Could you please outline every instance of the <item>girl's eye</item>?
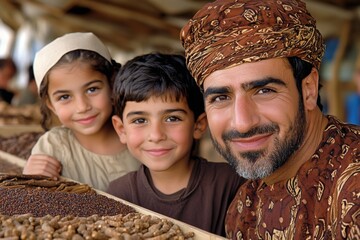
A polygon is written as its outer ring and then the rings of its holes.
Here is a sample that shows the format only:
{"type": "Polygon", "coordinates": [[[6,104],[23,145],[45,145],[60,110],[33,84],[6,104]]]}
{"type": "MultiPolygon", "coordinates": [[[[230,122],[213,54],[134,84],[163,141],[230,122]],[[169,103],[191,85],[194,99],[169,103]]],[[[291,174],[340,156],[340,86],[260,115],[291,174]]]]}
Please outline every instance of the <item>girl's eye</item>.
{"type": "Polygon", "coordinates": [[[178,117],[176,116],[175,116],[170,116],[166,118],[166,122],[177,122],[182,120],[178,117]]]}
{"type": "Polygon", "coordinates": [[[58,97],[58,101],[64,101],[69,99],[71,97],[68,95],[63,95],[58,97]]]}
{"type": "Polygon", "coordinates": [[[97,87],[90,87],[87,91],[89,92],[87,93],[92,93],[96,92],[99,88],[97,87]]]}

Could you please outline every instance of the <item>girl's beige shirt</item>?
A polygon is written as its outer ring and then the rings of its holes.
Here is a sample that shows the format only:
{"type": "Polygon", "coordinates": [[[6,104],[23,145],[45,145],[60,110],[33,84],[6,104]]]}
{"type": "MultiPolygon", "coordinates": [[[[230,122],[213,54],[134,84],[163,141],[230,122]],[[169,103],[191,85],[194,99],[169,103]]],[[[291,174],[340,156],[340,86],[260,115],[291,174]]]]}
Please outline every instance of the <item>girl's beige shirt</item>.
{"type": "Polygon", "coordinates": [[[85,183],[99,190],[106,191],[108,186],[111,181],[129,172],[138,170],[141,163],[132,156],[127,149],[124,150],[115,155],[101,155],[91,152],[83,147],[74,136],[71,130],[65,127],[55,127],[42,135],[32,150],[32,154],[46,154],[56,159],[62,163],[62,176],[83,183],[85,183]]]}

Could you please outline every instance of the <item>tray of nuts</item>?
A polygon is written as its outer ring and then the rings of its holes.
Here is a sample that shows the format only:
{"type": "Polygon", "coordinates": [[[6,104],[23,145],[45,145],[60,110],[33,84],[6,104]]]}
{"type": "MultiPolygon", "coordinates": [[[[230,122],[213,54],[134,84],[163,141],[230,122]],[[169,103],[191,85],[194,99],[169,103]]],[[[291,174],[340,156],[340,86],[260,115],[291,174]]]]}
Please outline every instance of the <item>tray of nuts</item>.
{"type": "Polygon", "coordinates": [[[68,179],[55,180],[44,176],[15,174],[0,174],[0,239],[117,239],[224,239],[219,236],[207,232],[132,204],[105,193],[92,188],[85,184],[78,183],[68,179]]]}

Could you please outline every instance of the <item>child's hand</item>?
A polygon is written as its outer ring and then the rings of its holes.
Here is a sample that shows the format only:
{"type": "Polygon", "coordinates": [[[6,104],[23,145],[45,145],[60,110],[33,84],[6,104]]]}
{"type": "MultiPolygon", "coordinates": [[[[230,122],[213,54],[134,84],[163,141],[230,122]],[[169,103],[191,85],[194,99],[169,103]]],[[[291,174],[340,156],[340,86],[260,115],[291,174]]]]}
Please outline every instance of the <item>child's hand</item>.
{"type": "Polygon", "coordinates": [[[57,160],[50,156],[42,154],[36,154],[30,156],[23,170],[23,174],[41,175],[51,177],[55,179],[56,181],[60,176],[61,169],[62,167],[60,161],[57,160]]]}

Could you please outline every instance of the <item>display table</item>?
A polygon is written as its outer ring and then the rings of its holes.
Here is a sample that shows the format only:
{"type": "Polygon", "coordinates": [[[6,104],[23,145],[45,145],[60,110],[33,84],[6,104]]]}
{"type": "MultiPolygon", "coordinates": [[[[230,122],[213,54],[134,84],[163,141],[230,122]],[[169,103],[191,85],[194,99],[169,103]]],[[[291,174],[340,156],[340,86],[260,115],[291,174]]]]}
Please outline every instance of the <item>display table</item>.
{"type": "MultiPolygon", "coordinates": [[[[106,197],[122,203],[136,210],[138,213],[152,216],[171,221],[172,222],[180,227],[183,232],[193,232],[195,236],[191,239],[201,239],[218,240],[225,239],[220,236],[210,233],[190,225],[182,222],[157,213],[144,208],[126,201],[101,191],[94,189],[97,193],[102,195],[106,197]]],[[[2,151],[0,151],[0,163],[6,163],[11,164],[18,167],[22,169],[27,161],[20,158],[2,151]]],[[[70,179],[62,178],[60,179],[66,181],[71,181],[76,182],[70,179]]]]}
{"type": "Polygon", "coordinates": [[[40,127],[42,126],[38,125],[34,124],[35,125],[0,125],[0,136],[4,137],[8,137],[23,133],[30,132],[41,132],[45,131],[40,127]]]}

